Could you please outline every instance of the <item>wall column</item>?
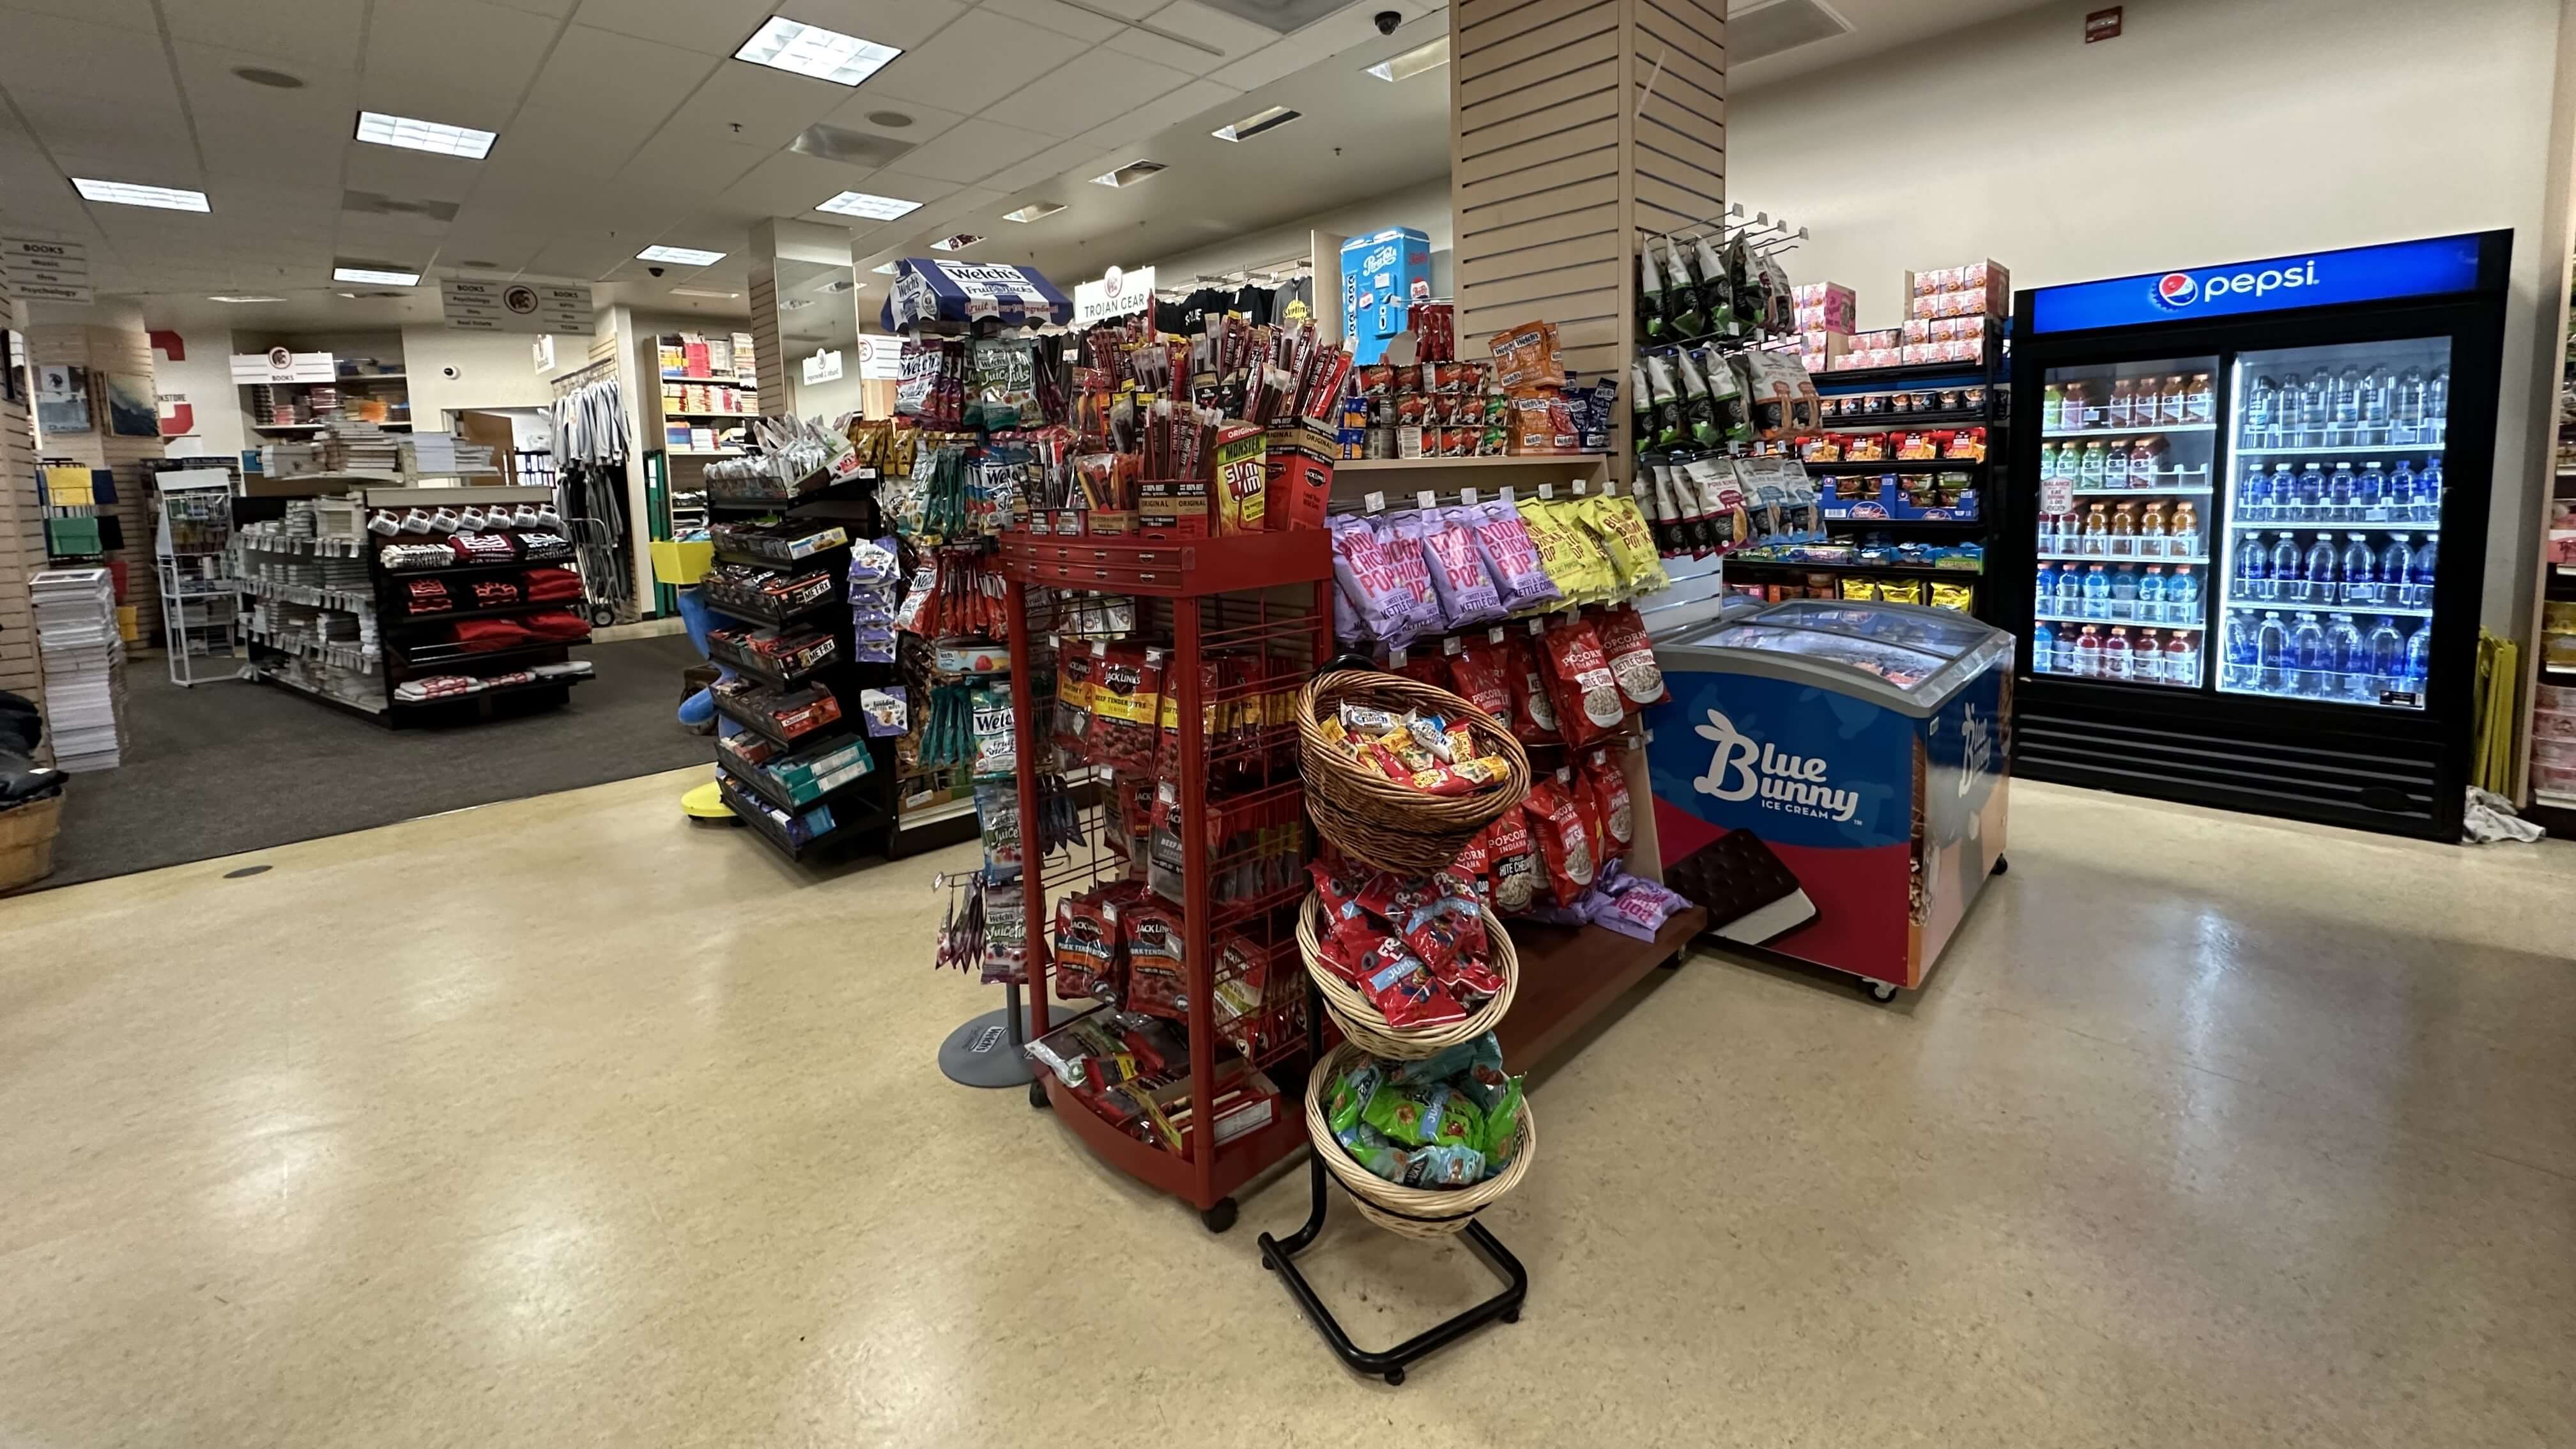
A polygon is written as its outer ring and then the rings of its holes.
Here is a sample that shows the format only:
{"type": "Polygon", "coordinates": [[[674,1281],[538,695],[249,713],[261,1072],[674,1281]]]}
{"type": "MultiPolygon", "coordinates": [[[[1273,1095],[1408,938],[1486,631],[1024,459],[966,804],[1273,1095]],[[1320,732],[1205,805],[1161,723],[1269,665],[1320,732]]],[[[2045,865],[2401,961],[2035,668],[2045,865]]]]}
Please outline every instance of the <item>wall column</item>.
{"type": "Polygon", "coordinates": [[[1630,450],[1624,376],[1634,349],[1636,254],[1646,239],[1714,224],[1724,210],[1725,34],[1721,0],[1454,0],[1449,8],[1453,210],[1460,355],[1481,358],[1488,335],[1533,319],[1557,322],[1568,368],[1622,379],[1623,401],[1616,418],[1613,472],[1624,477],[1630,450]]]}
{"type": "Polygon", "coordinates": [[[165,446],[157,431],[149,438],[111,434],[105,399],[105,379],[112,375],[142,379],[144,397],[153,398],[154,356],[139,313],[129,321],[100,321],[100,309],[32,304],[25,346],[31,366],[70,365],[88,369],[92,384],[92,424],[87,432],[48,434],[41,439],[40,454],[113,471],[118,502],[101,514],[120,519],[125,546],[107,555],[125,573],[121,603],[137,609],[136,649],[158,649],[162,646],[160,597],[155,559],[156,522],[150,477],[139,464],[165,456],[165,446]]]}

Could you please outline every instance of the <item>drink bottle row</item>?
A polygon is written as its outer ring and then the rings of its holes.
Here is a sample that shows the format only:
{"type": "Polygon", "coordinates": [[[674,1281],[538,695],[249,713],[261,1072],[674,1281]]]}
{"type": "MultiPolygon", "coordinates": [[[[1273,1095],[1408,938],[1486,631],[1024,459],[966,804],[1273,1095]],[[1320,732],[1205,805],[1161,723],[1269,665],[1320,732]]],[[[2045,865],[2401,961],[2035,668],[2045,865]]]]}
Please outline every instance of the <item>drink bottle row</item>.
{"type": "Polygon", "coordinates": [[[2220,685],[2223,689],[2287,697],[2378,704],[2391,694],[2422,696],[2428,671],[2431,623],[2406,630],[2386,615],[2365,633],[2352,613],[2336,612],[2321,621],[2317,612],[2301,611],[2288,622],[2279,610],[2266,610],[2257,621],[2248,614],[2230,614],[2222,635],[2220,685]]]}
{"type": "Polygon", "coordinates": [[[2198,374],[2047,383],[2042,394],[2042,428],[2045,433],[2203,425],[2212,422],[2214,401],[2209,373],[2198,374]]]}
{"type": "Polygon", "coordinates": [[[2201,668],[2201,634],[2196,630],[2176,630],[2161,640],[2156,629],[2140,629],[2134,639],[2128,627],[2086,624],[2061,631],[2042,621],[2034,629],[2034,665],[2037,672],[2127,682],[2198,686],[2201,668]]]}
{"type": "Polygon", "coordinates": [[[2037,570],[2034,596],[2036,616],[2061,621],[2095,620],[2197,627],[2202,623],[2201,580],[2189,565],[2176,566],[2169,576],[2162,565],[2067,565],[2059,569],[2043,563],[2037,570]]]}
{"type": "Polygon", "coordinates": [[[2413,366],[2398,372],[2385,367],[2350,365],[2338,371],[2326,367],[2306,376],[2295,370],[2280,377],[2258,376],[2246,393],[2242,427],[2243,446],[2250,448],[2286,448],[2436,444],[2442,440],[2446,424],[2450,375],[2446,365],[2427,371],[2413,366]]]}
{"type": "Polygon", "coordinates": [[[2078,489],[2140,489],[2205,487],[2208,481],[2206,468],[2168,467],[2170,451],[2163,436],[2151,435],[2135,439],[2125,438],[2042,444],[2040,475],[2043,482],[2062,481],[2078,489]]]}
{"type": "Polygon", "coordinates": [[[2434,455],[2419,472],[2410,461],[2400,460],[2392,470],[2373,460],[2357,469],[2350,461],[2335,461],[2330,472],[2318,460],[2302,465],[2249,463],[2234,502],[2234,518],[2242,522],[2438,524],[2444,485],[2442,460],[2434,455]]]}
{"type": "Polygon", "coordinates": [[[2266,545],[2262,533],[2248,530],[2240,539],[2229,596],[2231,602],[2277,602],[2330,606],[2430,609],[2433,601],[2438,539],[2428,538],[2418,547],[2407,533],[2397,532],[2383,548],[2374,549],[2366,532],[2345,533],[2341,545],[2330,532],[2318,532],[2303,546],[2298,533],[2282,530],[2266,545]]]}
{"type": "Polygon", "coordinates": [[[2075,513],[2041,516],[2038,550],[2042,555],[2075,555],[2107,557],[2199,559],[2206,552],[2195,505],[2187,499],[2173,503],[2169,514],[2166,502],[2150,499],[2142,504],[2124,501],[2114,505],[2095,503],[2075,513]]]}

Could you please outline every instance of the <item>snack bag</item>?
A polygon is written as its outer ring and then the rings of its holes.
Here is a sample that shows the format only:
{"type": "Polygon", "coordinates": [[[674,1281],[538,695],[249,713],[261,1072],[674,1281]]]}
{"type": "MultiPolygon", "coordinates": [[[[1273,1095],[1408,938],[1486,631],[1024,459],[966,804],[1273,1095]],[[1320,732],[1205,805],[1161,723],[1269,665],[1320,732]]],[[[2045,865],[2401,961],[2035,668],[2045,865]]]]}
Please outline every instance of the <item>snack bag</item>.
{"type": "Polygon", "coordinates": [[[1462,1143],[1444,1143],[1417,1149],[1405,1157],[1404,1185],[1419,1188],[1450,1189],[1466,1187],[1483,1180],[1487,1171],[1481,1152],[1462,1143]]]}
{"type": "Polygon", "coordinates": [[[1505,646],[1479,639],[1462,647],[1458,653],[1446,657],[1451,674],[1450,688],[1509,730],[1515,717],[1512,692],[1507,675],[1505,646]]]}
{"type": "Polygon", "coordinates": [[[1523,1096],[1523,1078],[1511,1077],[1503,1094],[1485,1114],[1485,1134],[1479,1145],[1489,1177],[1506,1169],[1518,1154],[1520,1135],[1520,1112],[1523,1096]]]}
{"type": "Polygon", "coordinates": [[[1664,294],[1661,272],[1649,246],[1641,246],[1638,251],[1638,283],[1635,299],[1638,334],[1649,341],[1661,341],[1676,335],[1664,310],[1664,294]]]}
{"type": "Polygon", "coordinates": [[[1670,587],[1671,579],[1660,561],[1653,532],[1633,497],[1600,495],[1578,504],[1578,511],[1593,530],[1620,575],[1623,588],[1630,594],[1656,593],[1670,587]]]}
{"type": "Polygon", "coordinates": [[[1185,934],[1179,911],[1160,904],[1147,903],[1130,906],[1121,913],[1121,927],[1127,965],[1126,1010],[1180,1020],[1187,1019],[1187,978],[1183,957],[1185,934]]]}
{"type": "Polygon", "coordinates": [[[1670,696],[1640,613],[1633,604],[1621,604],[1605,611],[1598,621],[1599,640],[1621,692],[1633,705],[1642,706],[1662,703],[1670,696]]]}
{"type": "Polygon", "coordinates": [[[1580,817],[1570,798],[1550,778],[1535,782],[1524,804],[1530,830],[1546,869],[1548,898],[1556,907],[1574,906],[1593,879],[1596,869],[1580,817]]]}
{"type": "MultiPolygon", "coordinates": [[[[1443,1049],[1427,1058],[1379,1062],[1381,1082],[1400,1086],[1443,1082],[1470,1074],[1481,1065],[1488,1065],[1499,1072],[1503,1059],[1498,1040],[1491,1031],[1475,1038],[1443,1049]]],[[[1476,1089],[1462,1086],[1473,1099],[1476,1089]]],[[[1485,1103],[1478,1101],[1480,1110],[1485,1103]]]]}
{"type": "Polygon", "coordinates": [[[1603,835],[1601,858],[1604,865],[1624,859],[1634,838],[1634,817],[1632,799],[1624,770],[1608,751],[1597,750],[1587,759],[1586,766],[1600,810],[1603,835]]]}
{"type": "Polygon", "coordinates": [[[1103,899],[1087,894],[1061,898],[1056,913],[1056,939],[1053,952],[1056,993],[1061,1001],[1087,1000],[1107,988],[1114,992],[1124,987],[1116,968],[1119,940],[1116,908],[1103,899]]]}
{"type": "Polygon", "coordinates": [[[1495,360],[1496,381],[1506,392],[1563,386],[1567,378],[1559,356],[1558,333],[1555,323],[1542,321],[1514,327],[1494,335],[1488,344],[1495,360]]]}
{"type": "Polygon", "coordinates": [[[1397,575],[1397,564],[1388,555],[1369,519],[1348,515],[1331,521],[1331,542],[1337,586],[1349,600],[1363,636],[1401,645],[1413,636],[1413,603],[1411,594],[1397,575]]]}
{"type": "Polygon", "coordinates": [[[1461,508],[1428,511],[1415,516],[1415,524],[1429,567],[1430,579],[1442,611],[1445,629],[1453,630],[1501,618],[1504,614],[1499,592],[1483,563],[1472,531],[1461,508]]]}
{"type": "Polygon", "coordinates": [[[1337,1135],[1360,1125],[1362,1112],[1382,1084],[1382,1068],[1373,1060],[1366,1060],[1334,1082],[1328,1103],[1327,1124],[1337,1135]]]}
{"type": "Polygon", "coordinates": [[[1550,627],[1543,636],[1542,655],[1546,662],[1546,674],[1559,725],[1569,743],[1580,746],[1618,727],[1628,709],[1596,633],[1589,621],[1579,618],[1550,627]]]}
{"type": "Polygon", "coordinates": [[[1524,809],[1507,810],[1484,833],[1489,858],[1493,905],[1498,915],[1513,915],[1527,912],[1537,899],[1544,872],[1524,809]]]}
{"type": "Polygon", "coordinates": [[[1517,506],[1524,529],[1536,549],[1545,572],[1564,598],[1578,603],[1587,598],[1595,583],[1588,571],[1591,549],[1572,536],[1553,501],[1532,498],[1519,500],[1517,506]]]}
{"type": "Polygon", "coordinates": [[[1052,731],[1055,742],[1061,747],[1078,752],[1085,747],[1089,731],[1091,682],[1096,661],[1086,648],[1070,645],[1058,650],[1058,676],[1052,731]]]}
{"type": "Polygon", "coordinates": [[[1106,646],[1095,656],[1087,731],[1087,756],[1094,762],[1118,770],[1147,774],[1152,771],[1159,740],[1158,724],[1165,658],[1162,650],[1129,645],[1106,646]]]}
{"type": "Polygon", "coordinates": [[[1392,644],[1443,631],[1442,608],[1431,581],[1430,566],[1419,531],[1417,515],[1409,513],[1375,520],[1375,532],[1378,544],[1391,567],[1407,611],[1403,640],[1387,639],[1392,644]]]}
{"type": "MultiPolygon", "coordinates": [[[[1398,941],[1390,938],[1371,951],[1364,961],[1360,990],[1392,1027],[1430,1027],[1464,1019],[1465,1009],[1432,978],[1427,968],[1398,941]]],[[[1385,1125],[1372,1119],[1372,1124],[1385,1131],[1385,1125]]]]}
{"type": "Polygon", "coordinates": [[[1512,723],[1516,737],[1526,744],[1553,743],[1561,739],[1555,706],[1533,647],[1524,635],[1514,633],[1506,636],[1506,676],[1512,692],[1513,708],[1512,723]]]}
{"type": "Polygon", "coordinates": [[[1953,610],[1964,613],[1972,612],[1973,598],[1973,589],[1971,585],[1933,581],[1929,584],[1932,606],[1953,610]]]}
{"type": "Polygon", "coordinates": [[[1369,1172],[1391,1182],[1403,1184],[1412,1170],[1408,1155],[1396,1148],[1377,1130],[1355,1118],[1349,1127],[1335,1129],[1335,1137],[1342,1147],[1369,1172]]]}
{"type": "Polygon", "coordinates": [[[1564,594],[1549,575],[1539,549],[1518,509],[1511,503],[1497,500],[1460,510],[1472,514],[1474,536],[1480,556],[1497,587],[1502,609],[1512,613],[1560,600],[1564,594]]]}

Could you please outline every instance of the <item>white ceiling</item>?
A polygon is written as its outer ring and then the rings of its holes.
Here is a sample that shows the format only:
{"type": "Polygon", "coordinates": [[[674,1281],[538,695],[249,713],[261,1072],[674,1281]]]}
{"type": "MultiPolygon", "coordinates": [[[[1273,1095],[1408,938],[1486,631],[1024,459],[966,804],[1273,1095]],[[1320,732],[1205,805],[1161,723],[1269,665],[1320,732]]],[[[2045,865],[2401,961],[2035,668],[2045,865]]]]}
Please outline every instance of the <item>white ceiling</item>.
{"type": "Polygon", "coordinates": [[[962,229],[996,237],[970,253],[1080,271],[1289,219],[1446,170],[1445,72],[1393,86],[1358,76],[1358,67],[1444,32],[1443,0],[1366,0],[1285,37],[1191,0],[51,0],[0,0],[0,220],[10,233],[88,241],[101,293],[142,296],[163,326],[210,316],[245,326],[358,325],[435,318],[434,294],[349,303],[328,282],[336,258],[438,274],[468,270],[603,282],[599,301],[678,309],[673,285],[747,291],[748,231],[767,216],[839,222],[810,208],[845,189],[924,202],[899,222],[854,224],[853,249],[873,261],[962,229]],[[904,54],[856,89],[734,61],[730,54],[773,12],[904,48],[904,54]],[[478,163],[354,142],[360,108],[498,131],[489,159],[478,163]],[[917,142],[919,148],[876,171],[784,150],[816,122],[917,142]],[[209,215],[83,203],[67,183],[75,175],[205,190],[209,215]],[[1276,94],[1307,98],[1308,118],[1237,148],[1204,135],[1276,94]],[[652,243],[729,252],[723,263],[651,279],[633,253],[652,243]],[[1085,182],[1150,145],[1176,170],[1124,193],[1085,182]],[[457,207],[453,220],[344,210],[348,191],[457,207]],[[1026,229],[997,220],[1000,212],[1042,196],[1069,209],[1026,229]],[[300,90],[267,89],[234,76],[243,66],[285,71],[306,81],[300,90]],[[219,307],[209,294],[287,295],[285,307],[219,307]],[[1391,7],[1411,21],[1393,38],[1379,36],[1369,16],[1391,7]],[[869,119],[888,110],[912,118],[900,127],[869,119]]]}
{"type": "MultiPolygon", "coordinates": [[[[2060,0],[1814,0],[1849,24],[1849,32],[1731,68],[1728,78],[1730,94],[1742,94],[1795,77],[1825,71],[1839,64],[2060,0]]],[[[1730,14],[1774,3],[1807,3],[1803,0],[1733,0],[1730,14]]]]}

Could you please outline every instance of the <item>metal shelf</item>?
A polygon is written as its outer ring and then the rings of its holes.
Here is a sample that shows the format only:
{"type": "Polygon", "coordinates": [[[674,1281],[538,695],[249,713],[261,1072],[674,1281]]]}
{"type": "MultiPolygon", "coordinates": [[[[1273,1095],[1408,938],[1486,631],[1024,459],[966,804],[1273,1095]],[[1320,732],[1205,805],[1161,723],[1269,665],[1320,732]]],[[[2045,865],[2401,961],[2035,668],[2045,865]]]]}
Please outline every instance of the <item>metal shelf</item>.
{"type": "Polygon", "coordinates": [[[716,713],[791,752],[803,752],[825,742],[856,731],[864,723],[860,717],[846,714],[835,720],[792,736],[781,733],[774,723],[747,709],[741,707],[725,695],[710,691],[716,713]]]}
{"type": "Polygon", "coordinates": [[[2248,612],[2319,613],[2342,613],[2430,619],[2435,611],[2425,607],[2367,603],[2302,601],[2275,599],[2244,599],[2230,596],[2221,601],[2226,608],[2248,612]]]}
{"type": "Polygon", "coordinates": [[[2265,447],[2240,446],[2235,450],[2239,456],[2269,456],[2273,457],[2318,456],[2363,453],[2438,453],[2446,450],[2444,443],[2384,444],[2345,444],[2341,445],[2265,447]]]}
{"type": "Polygon", "coordinates": [[[2122,554],[2078,554],[2042,552],[2036,555],[2037,560],[2043,562],[2070,562],[2092,564],[2143,564],[2206,566],[2213,562],[2207,555],[2193,556],[2122,554]]]}
{"type": "Polygon", "coordinates": [[[2204,421],[2166,424],[2146,423],[2131,425],[2114,425],[2072,429],[2044,429],[2041,437],[2049,439],[2076,438],[2100,438],[2181,433],[2200,433],[2215,432],[2216,423],[2204,421]]]}

